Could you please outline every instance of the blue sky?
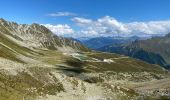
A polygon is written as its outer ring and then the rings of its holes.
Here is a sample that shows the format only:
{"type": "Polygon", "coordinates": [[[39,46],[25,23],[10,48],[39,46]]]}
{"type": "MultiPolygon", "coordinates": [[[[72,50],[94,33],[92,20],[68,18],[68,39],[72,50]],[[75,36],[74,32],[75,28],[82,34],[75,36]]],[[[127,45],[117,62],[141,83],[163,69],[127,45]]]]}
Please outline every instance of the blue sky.
{"type": "Polygon", "coordinates": [[[113,21],[112,17],[113,18],[117,21],[121,23],[143,22],[156,21],[166,21],[170,19],[170,8],[169,3],[170,5],[170,0],[1,0],[0,5],[0,17],[1,17],[8,20],[13,21],[20,23],[25,23],[29,24],[33,23],[48,24],[54,25],[61,24],[61,25],[66,24],[70,27],[77,31],[78,30],[88,30],[83,27],[79,25],[76,25],[80,23],[71,20],[75,17],[89,19],[93,21],[93,25],[98,19],[104,18],[107,16],[111,16],[110,20],[113,21]],[[62,13],[66,15],[64,15],[60,14],[62,13]]]}
{"type": "Polygon", "coordinates": [[[50,14],[48,13],[63,12],[71,12],[76,13],[81,15],[79,16],[83,16],[94,19],[107,15],[112,16],[117,19],[124,22],[134,21],[138,21],[159,20],[163,20],[170,19],[170,8],[169,3],[170,5],[170,0],[1,0],[0,7],[0,17],[2,17],[6,19],[16,21],[22,23],[30,23],[34,22],[47,23],[66,23],[63,21],[67,22],[67,18],[60,17],[56,18],[50,18],[44,15],[50,14]]]}

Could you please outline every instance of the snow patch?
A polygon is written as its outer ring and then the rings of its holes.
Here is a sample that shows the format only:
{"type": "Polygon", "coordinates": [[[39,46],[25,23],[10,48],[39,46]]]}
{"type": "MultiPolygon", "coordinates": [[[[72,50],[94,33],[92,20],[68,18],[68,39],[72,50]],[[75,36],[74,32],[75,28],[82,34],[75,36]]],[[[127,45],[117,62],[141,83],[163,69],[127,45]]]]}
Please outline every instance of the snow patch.
{"type": "Polygon", "coordinates": [[[109,59],[104,59],[103,62],[111,63],[115,62],[113,60],[109,59]]]}

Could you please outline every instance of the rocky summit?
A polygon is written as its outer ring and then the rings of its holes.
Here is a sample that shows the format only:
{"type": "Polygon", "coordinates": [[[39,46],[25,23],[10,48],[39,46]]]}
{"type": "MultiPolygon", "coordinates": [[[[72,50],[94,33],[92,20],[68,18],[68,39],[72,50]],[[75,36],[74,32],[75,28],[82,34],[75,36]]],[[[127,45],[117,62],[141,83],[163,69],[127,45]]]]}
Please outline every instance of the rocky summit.
{"type": "Polygon", "coordinates": [[[117,54],[111,53],[100,52],[94,51],[73,40],[58,36],[54,35],[50,30],[43,26],[38,24],[33,24],[29,25],[25,24],[18,24],[14,22],[9,22],[3,19],[0,19],[0,100],[123,100],[158,99],[168,99],[170,96],[170,80],[168,71],[158,65],[151,64],[144,62],[140,60],[117,54]]]}

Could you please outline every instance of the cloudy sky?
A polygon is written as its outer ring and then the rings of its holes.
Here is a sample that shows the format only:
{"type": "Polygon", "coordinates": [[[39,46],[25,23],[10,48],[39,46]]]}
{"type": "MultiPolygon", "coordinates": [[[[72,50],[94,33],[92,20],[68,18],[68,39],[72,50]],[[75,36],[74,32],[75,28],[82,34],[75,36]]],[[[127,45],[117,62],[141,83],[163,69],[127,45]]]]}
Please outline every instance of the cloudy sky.
{"type": "Polygon", "coordinates": [[[139,36],[162,35],[167,34],[170,30],[170,5],[169,7],[170,1],[168,0],[59,0],[19,0],[1,0],[0,7],[0,17],[10,21],[14,21],[20,23],[24,23],[29,24],[34,23],[38,23],[43,25],[50,29],[53,33],[61,36],[72,37],[85,37],[108,36],[131,36],[135,35],[139,36]]]}

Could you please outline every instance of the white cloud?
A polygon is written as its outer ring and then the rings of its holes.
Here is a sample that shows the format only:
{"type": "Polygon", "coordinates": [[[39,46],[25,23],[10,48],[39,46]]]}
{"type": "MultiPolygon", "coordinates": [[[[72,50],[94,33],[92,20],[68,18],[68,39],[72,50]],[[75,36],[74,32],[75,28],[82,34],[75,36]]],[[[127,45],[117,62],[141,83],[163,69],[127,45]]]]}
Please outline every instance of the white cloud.
{"type": "Polygon", "coordinates": [[[41,24],[43,25],[49,29],[55,34],[60,36],[71,35],[69,34],[74,34],[74,31],[69,25],[65,24],[64,25],[60,24],[55,25],[47,24],[41,24]]]}
{"type": "Polygon", "coordinates": [[[91,36],[111,36],[118,35],[118,34],[122,36],[137,35],[144,35],[142,36],[148,35],[161,34],[165,34],[169,32],[170,32],[170,20],[161,21],[157,21],[141,22],[136,22],[124,23],[119,21],[114,18],[109,16],[105,16],[105,17],[97,19],[98,20],[93,20],[89,19],[76,17],[71,20],[73,21],[82,28],[80,31],[81,35],[91,36]]]}
{"type": "Polygon", "coordinates": [[[90,19],[81,18],[77,17],[73,17],[75,18],[72,18],[72,21],[76,22],[78,25],[86,25],[92,23],[92,20],[90,19]]]}
{"type": "Polygon", "coordinates": [[[115,19],[109,16],[105,16],[105,17],[98,19],[97,23],[101,24],[101,25],[109,28],[114,32],[118,33],[119,32],[126,32],[124,33],[128,32],[128,30],[123,23],[119,22],[115,19]]]}
{"type": "Polygon", "coordinates": [[[132,32],[130,33],[140,32],[138,33],[152,34],[150,35],[155,34],[165,34],[169,32],[170,32],[170,20],[166,20],[168,21],[157,21],[143,22],[134,22],[126,24],[126,27],[132,32]]]}
{"type": "Polygon", "coordinates": [[[69,12],[58,12],[54,13],[48,14],[48,16],[56,17],[63,16],[76,16],[77,14],[69,12]]]}
{"type": "Polygon", "coordinates": [[[82,37],[87,37],[106,36],[134,36],[132,35],[141,36],[147,36],[160,34],[164,35],[170,32],[170,20],[161,21],[157,21],[139,22],[134,22],[124,23],[119,21],[114,18],[109,16],[104,16],[106,17],[99,18],[96,20],[88,19],[80,17],[75,17],[71,19],[74,22],[78,25],[80,29],[78,31],[74,31],[69,25],[65,24],[64,25],[60,24],[55,25],[47,24],[42,24],[45,26],[57,35],[63,36],[82,37]]]}

